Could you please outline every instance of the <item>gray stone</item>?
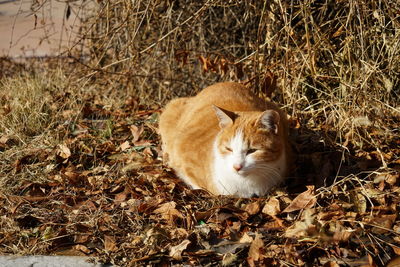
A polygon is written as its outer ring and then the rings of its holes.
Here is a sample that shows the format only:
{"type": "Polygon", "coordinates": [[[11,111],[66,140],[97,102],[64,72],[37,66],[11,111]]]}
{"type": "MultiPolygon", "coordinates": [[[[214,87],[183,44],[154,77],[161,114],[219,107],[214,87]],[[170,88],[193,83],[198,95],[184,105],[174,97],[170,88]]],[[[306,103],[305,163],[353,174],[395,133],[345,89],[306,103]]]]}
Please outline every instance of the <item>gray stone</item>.
{"type": "Polygon", "coordinates": [[[3,267],[109,267],[113,265],[109,264],[105,264],[95,263],[88,262],[89,258],[88,257],[72,256],[0,256],[0,266],[3,267]]]}

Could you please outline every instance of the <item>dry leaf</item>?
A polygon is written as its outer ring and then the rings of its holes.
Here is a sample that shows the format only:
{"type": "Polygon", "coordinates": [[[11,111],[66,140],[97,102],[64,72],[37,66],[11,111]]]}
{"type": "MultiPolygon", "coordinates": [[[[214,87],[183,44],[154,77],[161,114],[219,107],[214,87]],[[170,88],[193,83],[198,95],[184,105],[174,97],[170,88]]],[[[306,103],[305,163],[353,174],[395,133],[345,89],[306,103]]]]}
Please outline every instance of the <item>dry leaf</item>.
{"type": "Polygon", "coordinates": [[[175,238],[179,239],[183,239],[187,238],[189,234],[188,233],[186,229],[182,228],[175,228],[170,231],[171,236],[173,236],[175,238]]]}
{"type": "Polygon", "coordinates": [[[322,266],[325,267],[340,267],[340,265],[338,263],[331,261],[327,262],[322,266]]]}
{"type": "Polygon", "coordinates": [[[262,260],[264,257],[261,250],[263,249],[264,245],[264,243],[262,239],[260,234],[257,233],[255,237],[255,238],[251,244],[248,255],[248,263],[251,265],[255,264],[253,263],[262,260]]]}
{"type": "Polygon", "coordinates": [[[142,140],[134,142],[134,145],[137,146],[151,146],[152,144],[153,143],[149,140],[142,140]]]}
{"type": "MultiPolygon", "coordinates": [[[[391,245],[392,248],[396,255],[400,255],[400,247],[393,245],[391,245]]],[[[400,264],[400,257],[398,257],[398,260],[400,264]]]]}
{"type": "Polygon", "coordinates": [[[396,173],[398,174],[388,174],[385,179],[385,182],[392,186],[396,184],[397,181],[400,177],[400,173],[396,173]]]}
{"type": "Polygon", "coordinates": [[[257,202],[252,202],[254,203],[249,203],[249,204],[245,206],[245,210],[249,215],[253,215],[257,214],[260,210],[260,204],[257,202]]]}
{"type": "Polygon", "coordinates": [[[6,144],[9,139],[8,136],[5,135],[1,137],[0,140],[0,144],[6,144]]]}
{"type": "Polygon", "coordinates": [[[372,232],[378,234],[382,234],[387,233],[387,232],[392,230],[393,225],[397,217],[397,214],[390,214],[386,215],[378,215],[375,217],[367,221],[375,227],[372,228],[372,232]]]}
{"type": "Polygon", "coordinates": [[[226,60],[227,59],[221,58],[219,62],[219,67],[223,75],[225,75],[228,71],[228,61],[226,60]]]}
{"type": "Polygon", "coordinates": [[[125,188],[125,190],[115,195],[115,198],[114,198],[117,203],[118,203],[122,202],[126,200],[129,193],[130,193],[128,189],[129,188],[125,188]]]}
{"type": "Polygon", "coordinates": [[[241,238],[239,242],[242,243],[249,243],[253,242],[253,238],[251,237],[245,232],[241,238]]]}
{"type": "Polygon", "coordinates": [[[57,154],[61,157],[65,159],[67,159],[71,156],[71,152],[69,148],[65,145],[61,144],[59,144],[59,148],[57,152],[57,154]]]}
{"type": "Polygon", "coordinates": [[[73,171],[66,171],[63,173],[68,180],[71,184],[75,184],[79,182],[80,178],[80,174],[73,171]]]}
{"type": "Polygon", "coordinates": [[[301,221],[296,221],[295,224],[288,228],[285,233],[285,236],[291,238],[296,238],[303,237],[311,235],[315,232],[316,227],[315,224],[315,217],[314,210],[312,209],[306,209],[303,214],[303,217],[301,221]]]}
{"type": "Polygon", "coordinates": [[[162,204],[162,205],[157,209],[153,211],[154,213],[159,214],[163,217],[162,218],[169,222],[172,225],[176,218],[183,218],[183,216],[176,208],[175,210],[176,205],[177,204],[173,201],[162,204]]]}
{"type": "Polygon", "coordinates": [[[274,74],[270,71],[267,70],[265,74],[264,80],[262,84],[262,93],[263,91],[266,95],[266,96],[270,98],[272,95],[272,94],[276,89],[276,78],[274,74]]]}
{"type": "Polygon", "coordinates": [[[274,216],[280,213],[280,205],[279,200],[274,197],[271,197],[265,205],[262,210],[262,213],[272,216],[274,216]]]}
{"type": "Polygon", "coordinates": [[[75,243],[86,243],[89,239],[92,236],[89,234],[76,234],[74,240],[75,243]]]}
{"type": "Polygon", "coordinates": [[[133,137],[132,143],[133,142],[134,142],[138,141],[140,137],[144,130],[143,124],[138,127],[134,125],[130,125],[130,130],[133,137]]]}
{"type": "Polygon", "coordinates": [[[181,255],[182,253],[187,247],[191,242],[189,240],[185,239],[179,244],[175,246],[171,247],[170,251],[169,256],[176,260],[182,260],[182,256],[181,255]]]}
{"type": "Polygon", "coordinates": [[[369,254],[368,255],[368,260],[369,266],[367,267],[376,267],[377,266],[375,262],[374,261],[373,257],[369,254]]]}
{"type": "Polygon", "coordinates": [[[300,194],[291,202],[289,206],[284,209],[283,212],[291,212],[303,209],[311,208],[315,205],[316,201],[316,198],[314,194],[314,186],[307,186],[307,190],[304,192],[300,194]]]}
{"type": "Polygon", "coordinates": [[[129,141],[126,141],[120,145],[119,148],[120,151],[123,151],[131,147],[129,143],[129,141]]]}
{"type": "Polygon", "coordinates": [[[84,252],[86,254],[90,254],[91,250],[87,247],[83,245],[79,244],[77,246],[76,244],[73,248],[78,251],[84,252]]]}
{"type": "Polygon", "coordinates": [[[154,156],[153,152],[150,147],[146,147],[143,151],[143,154],[147,155],[153,158],[154,156]]]}
{"type": "Polygon", "coordinates": [[[104,246],[106,251],[113,252],[118,250],[118,247],[117,249],[115,238],[113,236],[105,235],[104,240],[104,246]]]}
{"type": "Polygon", "coordinates": [[[205,56],[200,55],[199,58],[200,61],[202,65],[202,68],[204,72],[208,72],[208,71],[211,67],[212,64],[210,60],[209,59],[204,57],[205,56]]]}
{"type": "Polygon", "coordinates": [[[285,228],[284,221],[281,219],[273,215],[272,214],[272,219],[273,217],[274,221],[266,222],[263,226],[264,229],[268,231],[268,230],[275,231],[278,229],[281,229],[285,228]]]}
{"type": "Polygon", "coordinates": [[[394,258],[385,266],[388,267],[396,267],[400,266],[400,257],[398,256],[394,258]]]}
{"type": "Polygon", "coordinates": [[[336,221],[334,226],[332,226],[336,229],[334,230],[333,239],[334,241],[347,242],[351,236],[353,232],[352,229],[344,227],[345,226],[341,225],[339,221],[336,221]]]}

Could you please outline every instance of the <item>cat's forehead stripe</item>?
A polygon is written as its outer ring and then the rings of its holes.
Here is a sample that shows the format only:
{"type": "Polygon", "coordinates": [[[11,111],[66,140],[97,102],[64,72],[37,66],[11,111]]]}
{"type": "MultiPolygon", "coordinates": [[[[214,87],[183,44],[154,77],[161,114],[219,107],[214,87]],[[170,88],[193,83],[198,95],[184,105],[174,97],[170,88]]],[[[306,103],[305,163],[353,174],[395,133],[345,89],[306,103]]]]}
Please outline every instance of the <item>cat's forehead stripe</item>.
{"type": "Polygon", "coordinates": [[[243,149],[245,145],[244,139],[243,130],[239,128],[240,129],[237,129],[234,135],[231,140],[231,146],[234,152],[235,151],[239,151],[243,150],[243,149]]]}

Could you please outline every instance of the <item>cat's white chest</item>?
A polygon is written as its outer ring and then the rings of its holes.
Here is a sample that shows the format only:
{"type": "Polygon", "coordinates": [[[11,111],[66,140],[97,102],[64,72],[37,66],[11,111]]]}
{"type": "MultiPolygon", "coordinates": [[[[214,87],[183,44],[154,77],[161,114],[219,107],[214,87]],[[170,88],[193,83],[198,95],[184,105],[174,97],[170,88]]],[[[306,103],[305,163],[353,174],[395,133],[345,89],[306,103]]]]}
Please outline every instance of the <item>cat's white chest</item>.
{"type": "Polygon", "coordinates": [[[266,170],[255,172],[254,174],[244,175],[240,175],[224,162],[217,160],[214,163],[213,181],[220,195],[233,195],[241,197],[251,197],[264,196],[270,189],[283,181],[284,169],[284,156],[283,154],[279,160],[270,164],[270,171],[266,170]]]}
{"type": "Polygon", "coordinates": [[[233,195],[243,197],[251,197],[257,195],[262,195],[259,187],[254,186],[254,183],[249,183],[248,179],[231,170],[228,169],[217,161],[215,162],[213,179],[216,186],[220,195],[233,195]]]}

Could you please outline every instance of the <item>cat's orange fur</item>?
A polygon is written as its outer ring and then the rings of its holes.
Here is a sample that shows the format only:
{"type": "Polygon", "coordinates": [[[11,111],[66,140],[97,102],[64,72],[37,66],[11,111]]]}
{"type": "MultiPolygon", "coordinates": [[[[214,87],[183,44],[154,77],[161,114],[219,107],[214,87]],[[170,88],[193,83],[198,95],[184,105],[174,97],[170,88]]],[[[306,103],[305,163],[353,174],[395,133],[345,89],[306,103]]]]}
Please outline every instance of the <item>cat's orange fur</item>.
{"type": "Polygon", "coordinates": [[[228,82],[216,84],[206,88],[194,97],[180,98],[171,101],[166,107],[160,118],[159,129],[163,144],[164,158],[167,162],[185,182],[194,188],[203,188],[215,194],[229,194],[246,197],[263,194],[282,181],[287,173],[289,156],[288,133],[286,115],[276,104],[263,100],[251,93],[249,89],[238,83],[228,82]],[[245,168],[249,165],[249,171],[245,168]]]}

